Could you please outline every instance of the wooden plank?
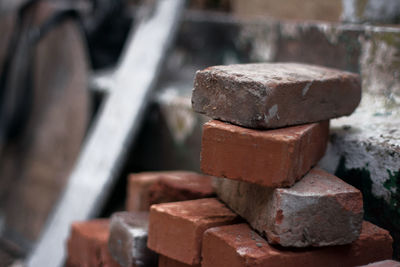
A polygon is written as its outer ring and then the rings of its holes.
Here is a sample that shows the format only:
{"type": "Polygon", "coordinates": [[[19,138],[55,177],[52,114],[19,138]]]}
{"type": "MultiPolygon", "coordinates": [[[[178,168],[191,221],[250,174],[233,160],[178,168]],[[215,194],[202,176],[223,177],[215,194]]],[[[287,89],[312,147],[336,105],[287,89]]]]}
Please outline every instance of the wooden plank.
{"type": "MultiPolygon", "coordinates": [[[[38,237],[46,222],[48,216],[61,194],[78,157],[89,125],[90,109],[89,93],[86,88],[88,82],[89,70],[84,37],[77,24],[73,19],[68,19],[56,25],[39,40],[34,46],[31,71],[32,78],[29,93],[25,92],[25,72],[29,55],[29,48],[34,44],[27,42],[25,37],[18,45],[16,53],[9,70],[6,89],[5,102],[13,102],[13,96],[19,96],[20,104],[28,107],[26,111],[20,113],[27,118],[25,125],[14,139],[1,145],[0,176],[0,214],[3,215],[4,228],[0,230],[1,239],[13,244],[26,252],[31,249],[31,245],[38,237]]],[[[26,36],[32,29],[36,29],[53,15],[56,7],[48,1],[37,1],[25,15],[22,36],[26,36]]],[[[0,50],[3,55],[7,52],[10,30],[14,29],[17,12],[10,12],[8,16],[0,16],[0,32],[4,34],[4,45],[0,50]]],[[[0,65],[4,62],[0,54],[0,65]]]]}
{"type": "Polygon", "coordinates": [[[163,0],[157,2],[152,18],[143,21],[129,39],[121,63],[117,69],[115,80],[115,86],[105,100],[95,124],[89,134],[76,166],[70,178],[63,196],[55,212],[51,217],[44,233],[33,253],[27,262],[28,266],[62,266],[65,255],[65,243],[68,236],[71,221],[84,220],[96,216],[107,198],[123,164],[127,151],[137,132],[141,123],[144,110],[150,97],[153,86],[159,73],[162,62],[167,50],[175,34],[184,4],[184,0],[163,0]]]}

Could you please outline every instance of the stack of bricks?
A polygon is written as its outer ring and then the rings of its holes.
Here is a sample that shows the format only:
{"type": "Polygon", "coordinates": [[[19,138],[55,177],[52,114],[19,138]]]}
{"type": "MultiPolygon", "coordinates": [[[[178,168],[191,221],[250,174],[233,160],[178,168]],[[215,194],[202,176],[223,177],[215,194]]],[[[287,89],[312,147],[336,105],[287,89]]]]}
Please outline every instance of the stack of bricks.
{"type": "Polygon", "coordinates": [[[321,67],[297,64],[249,64],[211,67],[196,73],[192,102],[194,110],[213,118],[203,128],[201,159],[201,168],[204,173],[216,177],[214,183],[218,198],[152,205],[150,212],[148,247],[160,255],[159,266],[357,266],[391,258],[392,252],[392,239],[387,231],[363,220],[363,203],[360,191],[331,174],[315,167],[325,153],[329,134],[329,119],[351,114],[360,102],[361,92],[359,77],[354,74],[321,67]]]}
{"type": "MultiPolygon", "coordinates": [[[[114,213],[110,219],[97,219],[81,222],[72,223],[70,235],[67,245],[67,266],[110,267],[158,266],[158,255],[147,248],[147,238],[150,206],[153,204],[204,198],[215,196],[211,177],[187,171],[165,171],[163,172],[148,172],[133,174],[128,177],[128,181],[126,205],[126,211],[114,213]]],[[[160,257],[160,262],[164,261],[160,257]]]]}
{"type": "Polygon", "coordinates": [[[331,174],[315,167],[325,152],[329,133],[329,119],[351,114],[358,104],[362,95],[358,75],[320,67],[296,64],[251,64],[213,67],[197,72],[192,100],[195,111],[206,114],[213,119],[204,125],[201,158],[201,168],[205,175],[185,172],[160,172],[135,174],[129,177],[127,211],[115,213],[110,220],[97,220],[73,224],[68,246],[68,266],[157,266],[162,267],[219,266],[359,266],[390,259],[392,254],[392,239],[387,231],[363,220],[363,203],[360,191],[331,174]],[[207,175],[215,176],[212,189],[211,177],[207,175]]]}

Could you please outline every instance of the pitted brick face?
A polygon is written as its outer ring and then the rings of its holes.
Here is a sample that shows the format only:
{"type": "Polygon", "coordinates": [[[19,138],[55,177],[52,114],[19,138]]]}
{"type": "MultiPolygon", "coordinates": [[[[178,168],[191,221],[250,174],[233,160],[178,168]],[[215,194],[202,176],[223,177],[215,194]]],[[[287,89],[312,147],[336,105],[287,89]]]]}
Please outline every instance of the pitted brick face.
{"type": "Polygon", "coordinates": [[[311,169],[321,159],[325,152],[329,135],[329,123],[328,121],[265,131],[250,129],[214,120],[206,123],[203,128],[202,146],[201,155],[201,168],[204,173],[218,177],[224,177],[235,180],[239,180],[269,187],[280,187],[291,186],[311,169]]]}
{"type": "Polygon", "coordinates": [[[218,196],[233,210],[246,219],[253,228],[265,235],[270,243],[277,244],[287,247],[305,247],[312,246],[316,247],[348,244],[359,238],[363,216],[363,204],[361,192],[352,186],[347,184],[337,177],[318,169],[313,169],[292,187],[274,189],[227,179],[215,178],[215,185],[218,196]]]}
{"type": "Polygon", "coordinates": [[[109,219],[94,219],[94,220],[79,222],[74,222],[71,226],[71,231],[67,245],[68,254],[66,266],[69,267],[88,266],[99,267],[119,267],[120,265],[113,259],[108,250],[109,226],[109,219]]]}
{"type": "Polygon", "coordinates": [[[193,172],[185,171],[161,171],[159,172],[144,172],[130,175],[128,179],[127,197],[126,204],[126,209],[133,212],[142,211],[149,211],[151,205],[155,204],[188,200],[215,196],[211,183],[211,177],[193,172]]]}
{"type": "Polygon", "coordinates": [[[321,121],[351,114],[359,104],[361,97],[361,86],[359,76],[355,74],[327,68],[303,64],[289,63],[264,63],[262,64],[242,64],[210,67],[196,73],[192,98],[192,106],[195,111],[206,115],[212,118],[251,128],[268,129],[321,121]]]}

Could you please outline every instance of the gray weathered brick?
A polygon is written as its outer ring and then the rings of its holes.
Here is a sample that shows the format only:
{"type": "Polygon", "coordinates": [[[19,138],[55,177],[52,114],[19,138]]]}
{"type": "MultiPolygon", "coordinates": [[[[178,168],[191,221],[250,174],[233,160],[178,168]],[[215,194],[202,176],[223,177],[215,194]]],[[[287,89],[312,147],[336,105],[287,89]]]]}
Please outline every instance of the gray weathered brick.
{"type": "Polygon", "coordinates": [[[266,63],[264,64],[244,64],[210,67],[196,73],[192,101],[193,109],[210,117],[246,127],[253,128],[275,128],[320,121],[351,114],[360,102],[361,96],[361,89],[359,76],[355,74],[317,66],[291,63],[266,63]]]}
{"type": "Polygon", "coordinates": [[[358,238],[361,229],[363,216],[363,207],[362,196],[359,190],[347,184],[338,178],[319,169],[312,169],[303,179],[290,188],[280,188],[274,189],[247,183],[221,178],[215,178],[216,191],[219,197],[232,209],[249,222],[252,227],[267,237],[269,242],[286,246],[300,247],[313,246],[323,246],[347,244],[352,242],[358,238]]]}
{"type": "Polygon", "coordinates": [[[113,258],[123,267],[140,266],[154,266],[157,262],[157,255],[147,248],[148,224],[148,219],[149,215],[148,212],[117,212],[111,217],[109,243],[108,241],[109,250],[113,258]]]}

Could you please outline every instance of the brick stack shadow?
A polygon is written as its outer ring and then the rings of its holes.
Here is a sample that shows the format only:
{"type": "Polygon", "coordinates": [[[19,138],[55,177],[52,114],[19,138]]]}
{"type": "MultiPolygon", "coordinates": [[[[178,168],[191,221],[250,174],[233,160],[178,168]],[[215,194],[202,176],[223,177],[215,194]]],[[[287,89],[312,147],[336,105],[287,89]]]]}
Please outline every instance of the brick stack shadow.
{"type": "Polygon", "coordinates": [[[392,258],[392,239],[387,231],[363,220],[363,205],[361,192],[337,177],[315,167],[325,152],[329,135],[329,119],[351,114],[360,102],[361,92],[359,77],[355,74],[315,66],[287,63],[283,64],[249,64],[211,67],[196,73],[192,101],[194,110],[212,118],[203,128],[201,159],[201,170],[209,176],[186,172],[161,172],[136,174],[129,177],[127,212],[115,213],[110,220],[96,220],[73,224],[68,246],[67,266],[158,266],[163,267],[212,266],[358,266],[392,258]]]}

